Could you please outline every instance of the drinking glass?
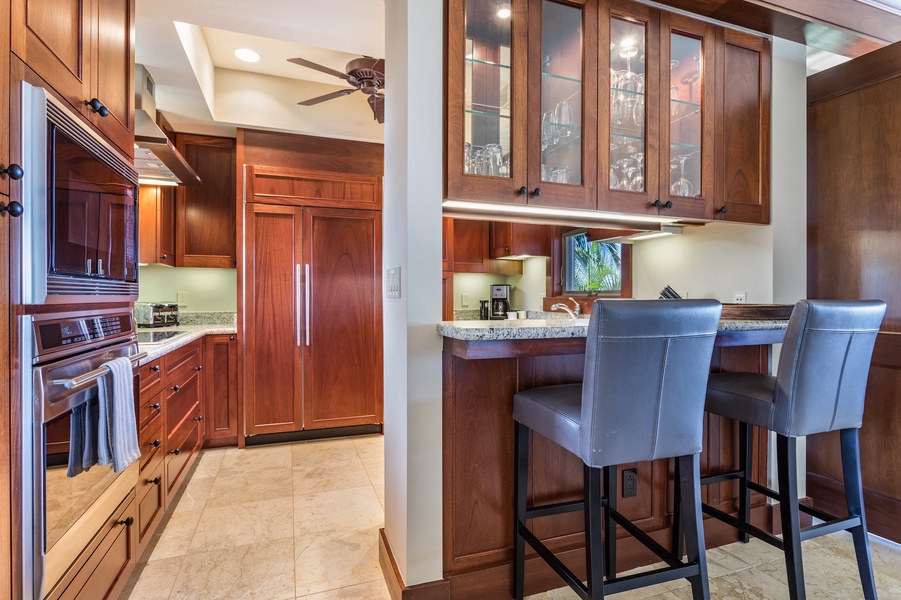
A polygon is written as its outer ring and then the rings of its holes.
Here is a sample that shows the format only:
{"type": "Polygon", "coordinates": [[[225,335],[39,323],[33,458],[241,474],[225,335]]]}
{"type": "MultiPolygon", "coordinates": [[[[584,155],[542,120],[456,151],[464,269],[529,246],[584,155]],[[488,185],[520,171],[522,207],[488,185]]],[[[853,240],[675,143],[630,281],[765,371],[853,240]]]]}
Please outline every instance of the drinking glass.
{"type": "Polygon", "coordinates": [[[564,100],[557,103],[554,112],[555,117],[554,120],[557,124],[557,136],[562,139],[570,137],[572,132],[571,127],[575,125],[574,118],[574,114],[572,106],[568,100],[564,100]]]}
{"type": "Polygon", "coordinates": [[[635,161],[636,171],[630,183],[630,190],[639,192],[644,191],[645,185],[643,163],[644,157],[644,153],[639,152],[631,155],[631,157],[629,157],[635,161]]]}
{"type": "Polygon", "coordinates": [[[675,156],[674,160],[678,162],[680,173],[680,177],[670,188],[671,193],[678,196],[692,196],[694,189],[692,184],[689,180],[685,178],[685,172],[684,165],[686,161],[691,155],[689,154],[675,156]]]}
{"type": "Polygon", "coordinates": [[[472,172],[472,161],[473,157],[472,146],[469,142],[464,142],[464,148],[463,169],[465,174],[468,174],[472,172]]]}
{"type": "Polygon", "coordinates": [[[485,175],[494,176],[500,176],[500,166],[502,153],[502,149],[499,144],[489,143],[484,146],[483,152],[486,162],[486,170],[485,175]]]}
{"type": "Polygon", "coordinates": [[[566,184],[570,182],[571,169],[567,166],[559,166],[554,168],[553,167],[551,181],[558,183],[566,184]]]}

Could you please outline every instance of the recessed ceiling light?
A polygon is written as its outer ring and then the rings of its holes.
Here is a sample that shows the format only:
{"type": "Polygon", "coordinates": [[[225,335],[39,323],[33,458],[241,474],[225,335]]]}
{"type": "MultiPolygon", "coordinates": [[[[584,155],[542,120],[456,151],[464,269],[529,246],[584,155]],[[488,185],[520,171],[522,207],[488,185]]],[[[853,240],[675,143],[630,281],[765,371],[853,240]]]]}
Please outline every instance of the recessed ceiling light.
{"type": "Polygon", "coordinates": [[[257,62],[261,59],[260,54],[250,49],[243,48],[235,51],[235,56],[239,59],[243,61],[252,63],[257,62]]]}
{"type": "Polygon", "coordinates": [[[510,4],[506,3],[502,3],[497,13],[497,17],[504,19],[510,18],[511,12],[510,4]]]}

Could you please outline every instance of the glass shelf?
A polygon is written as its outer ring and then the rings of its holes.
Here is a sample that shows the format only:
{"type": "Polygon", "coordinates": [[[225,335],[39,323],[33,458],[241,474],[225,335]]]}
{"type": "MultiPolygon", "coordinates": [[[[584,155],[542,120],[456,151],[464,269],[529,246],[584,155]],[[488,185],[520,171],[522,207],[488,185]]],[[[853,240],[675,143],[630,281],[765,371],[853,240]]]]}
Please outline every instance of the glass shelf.
{"type": "Polygon", "coordinates": [[[676,104],[699,109],[701,108],[701,104],[675,99],[671,99],[671,102],[676,104]]]}
{"type": "Polygon", "coordinates": [[[552,74],[553,73],[542,72],[542,77],[554,80],[565,81],[580,84],[582,83],[580,79],[568,77],[565,76],[552,74]]]}
{"type": "Polygon", "coordinates": [[[644,92],[633,91],[613,87],[615,88],[610,88],[611,92],[616,92],[624,94],[627,94],[640,97],[644,97],[645,96],[644,92]]]}
{"type": "Polygon", "coordinates": [[[473,64],[482,65],[504,69],[509,70],[511,67],[508,65],[475,59],[473,58],[465,58],[464,61],[473,64]]]}
{"type": "Polygon", "coordinates": [[[687,149],[700,150],[702,145],[697,144],[693,144],[671,141],[670,143],[671,147],[674,147],[687,149]]]}
{"type": "Polygon", "coordinates": [[[639,141],[644,142],[645,138],[640,135],[629,134],[616,132],[612,130],[611,135],[616,137],[639,141]]]}
{"type": "Polygon", "coordinates": [[[463,111],[467,114],[488,117],[492,117],[509,120],[511,118],[510,115],[506,115],[498,113],[489,112],[470,109],[466,109],[463,111]]]}

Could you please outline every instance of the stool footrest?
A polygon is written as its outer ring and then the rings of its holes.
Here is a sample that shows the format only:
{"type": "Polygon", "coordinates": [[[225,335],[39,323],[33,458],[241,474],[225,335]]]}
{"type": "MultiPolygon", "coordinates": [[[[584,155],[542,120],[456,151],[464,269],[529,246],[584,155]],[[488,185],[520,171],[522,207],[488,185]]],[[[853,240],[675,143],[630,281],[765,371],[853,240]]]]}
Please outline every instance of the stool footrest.
{"type": "MultiPolygon", "coordinates": [[[[672,567],[680,566],[684,565],[679,558],[665,548],[616,510],[608,509],[612,518],[631,535],[646,547],[653,552],[662,560],[672,567]]],[[[615,531],[607,533],[609,535],[615,535],[615,531]]]]}
{"type": "Polygon", "coordinates": [[[526,512],[526,518],[534,518],[554,515],[572,512],[580,511],[584,509],[584,500],[578,500],[576,501],[566,502],[527,507],[526,512]]]}
{"type": "Polygon", "coordinates": [[[518,529],[519,534],[564,581],[568,585],[584,600],[589,600],[587,588],[575,574],[567,567],[524,525],[520,523],[518,529]]]}
{"type": "Polygon", "coordinates": [[[702,486],[711,484],[724,482],[742,478],[745,473],[741,470],[736,470],[728,472],[714,475],[705,476],[700,478],[700,483],[702,486]]]}
{"type": "Polygon", "coordinates": [[[861,521],[860,517],[849,517],[845,519],[838,519],[808,527],[800,530],[800,538],[802,541],[857,527],[861,525],[861,521]]]}
{"type": "Polygon", "coordinates": [[[781,500],[779,494],[773,490],[765,486],[750,480],[747,483],[748,488],[774,500],[781,500]]]}
{"type": "Polygon", "coordinates": [[[753,536],[779,549],[784,551],[784,544],[782,540],[775,536],[763,530],[748,523],[743,523],[736,518],[707,504],[702,503],[702,508],[703,512],[737,529],[742,532],[753,536]]]}

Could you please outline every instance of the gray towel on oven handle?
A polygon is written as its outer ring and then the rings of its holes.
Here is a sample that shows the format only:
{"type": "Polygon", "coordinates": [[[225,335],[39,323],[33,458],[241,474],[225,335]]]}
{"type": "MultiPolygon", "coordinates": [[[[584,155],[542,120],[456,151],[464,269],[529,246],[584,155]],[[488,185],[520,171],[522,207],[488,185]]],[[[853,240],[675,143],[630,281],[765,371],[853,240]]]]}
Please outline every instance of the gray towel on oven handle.
{"type": "Polygon", "coordinates": [[[134,405],[132,364],[128,357],[120,357],[104,363],[111,373],[101,376],[98,380],[99,401],[98,438],[98,463],[103,466],[112,463],[114,472],[121,472],[141,456],[138,439],[134,405]]]}
{"type": "Polygon", "coordinates": [[[70,438],[67,477],[73,477],[85,471],[90,465],[85,466],[83,458],[86,449],[85,430],[85,412],[87,403],[83,403],[73,408],[70,415],[70,438]]]}

